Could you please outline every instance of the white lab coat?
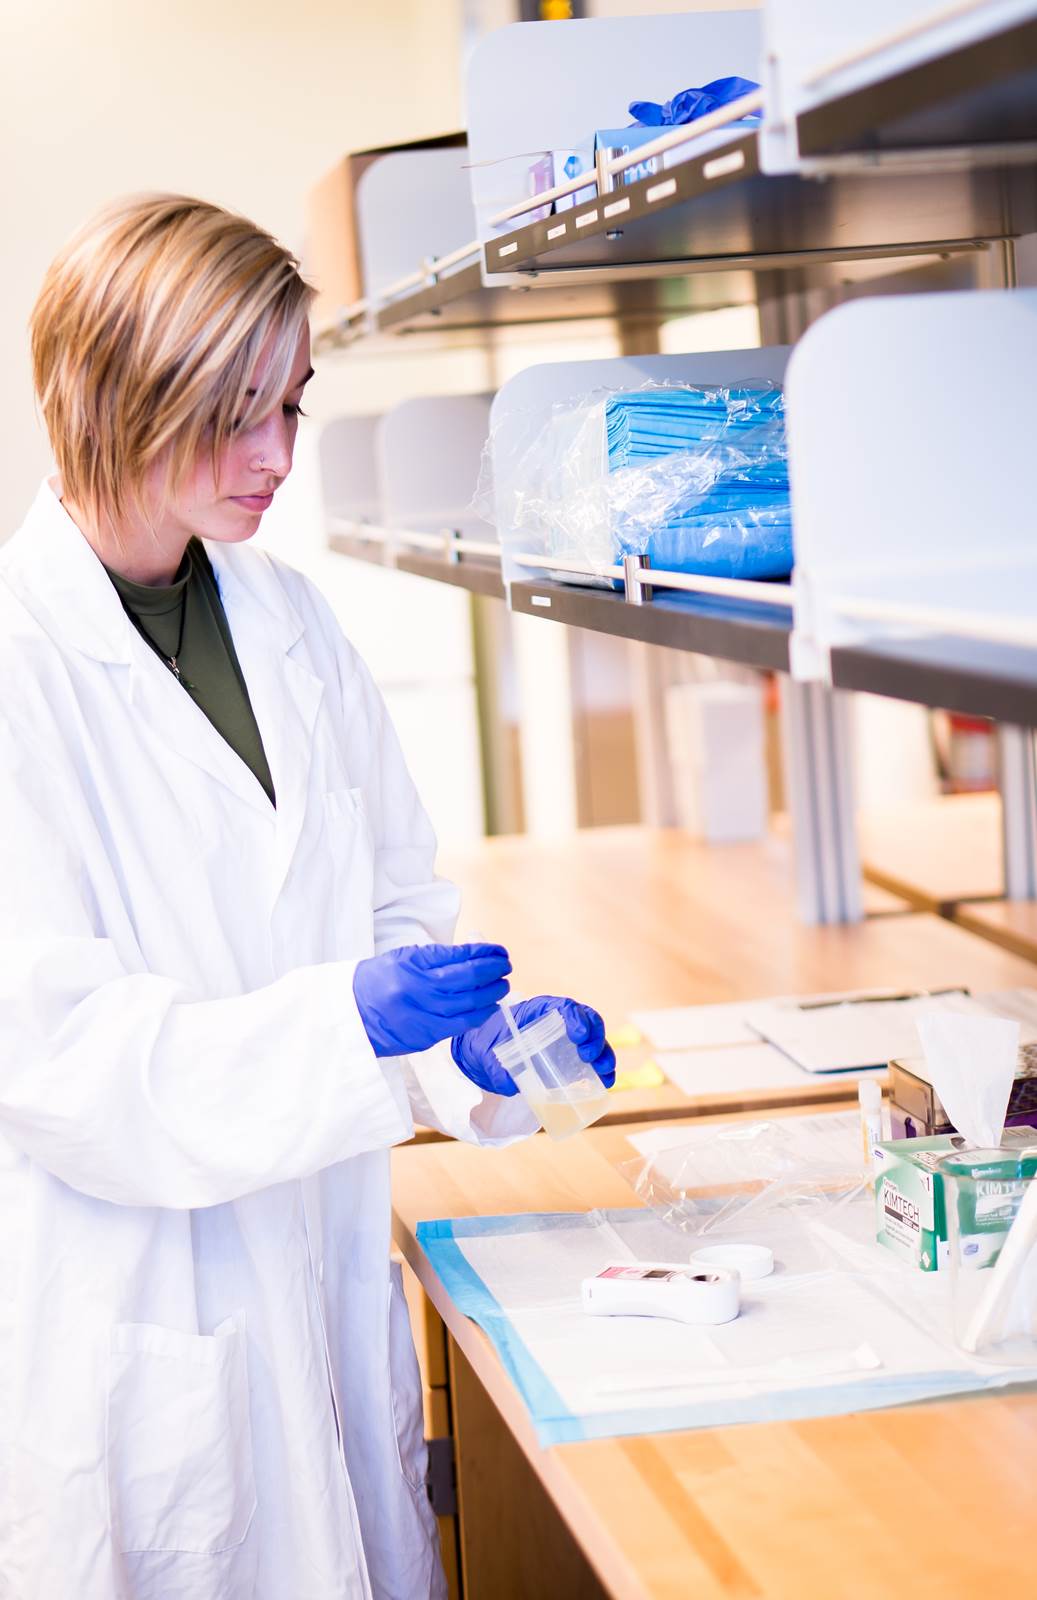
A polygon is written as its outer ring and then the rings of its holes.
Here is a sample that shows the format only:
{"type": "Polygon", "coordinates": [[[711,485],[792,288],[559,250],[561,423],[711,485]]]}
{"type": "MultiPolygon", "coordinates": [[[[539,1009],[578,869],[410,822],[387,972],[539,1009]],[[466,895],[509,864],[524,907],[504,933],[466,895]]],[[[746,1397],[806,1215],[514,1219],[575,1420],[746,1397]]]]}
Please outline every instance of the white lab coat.
{"type": "Polygon", "coordinates": [[[0,552],[0,1596],[20,1600],[417,1600],[443,1594],[435,1523],[426,1498],[419,1381],[400,1283],[389,1271],[389,1148],[410,1135],[415,1117],[461,1137],[496,1142],[533,1130],[521,1103],[483,1095],[455,1070],[445,1045],[410,1060],[376,1060],[352,998],[353,963],[379,950],[453,935],[457,893],[433,875],[434,843],[376,689],[321,598],[299,574],[248,547],[208,546],[276,785],[276,812],[255,778],[136,634],[96,556],[46,484],[21,529],[0,552]]]}

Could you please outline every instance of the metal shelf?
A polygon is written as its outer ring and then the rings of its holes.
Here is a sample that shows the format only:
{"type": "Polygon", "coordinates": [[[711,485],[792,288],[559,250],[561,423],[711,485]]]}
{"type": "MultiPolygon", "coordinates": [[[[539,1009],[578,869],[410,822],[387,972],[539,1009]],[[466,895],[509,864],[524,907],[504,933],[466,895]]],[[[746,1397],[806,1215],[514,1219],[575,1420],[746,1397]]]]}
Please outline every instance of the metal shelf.
{"type": "Polygon", "coordinates": [[[831,649],[832,682],[836,687],[859,690],[1022,726],[1037,727],[1037,641],[1032,649],[954,636],[885,642],[881,645],[842,646],[831,649]]]}
{"type": "Polygon", "coordinates": [[[469,557],[462,555],[453,560],[423,552],[401,551],[397,555],[395,565],[399,570],[459,587],[473,593],[504,600],[505,594],[499,563],[483,557],[469,557]]]}
{"type": "Polygon", "coordinates": [[[746,267],[753,269],[936,253],[1037,230],[1037,188],[1031,171],[1011,163],[975,169],[941,169],[924,174],[858,171],[811,177],[763,174],[760,165],[759,133],[744,134],[666,171],[490,240],[485,246],[487,270],[490,274],[571,275],[588,272],[656,276],[746,267]]]}
{"type": "Polygon", "coordinates": [[[331,533],[327,546],[335,553],[391,570],[396,570],[463,588],[469,592],[500,599],[505,597],[499,562],[490,557],[469,555],[462,552],[452,557],[427,549],[418,549],[391,545],[384,530],[372,530],[370,538],[355,534],[331,533]]]}
{"type": "Polygon", "coordinates": [[[970,43],[805,111],[797,119],[800,156],[813,157],[887,151],[958,149],[1025,142],[1037,144],[1037,19],[1029,19],[990,37],[970,43]]]}
{"type": "Polygon", "coordinates": [[[453,264],[440,275],[435,260],[425,264],[423,280],[349,307],[335,325],[319,332],[317,350],[339,349],[409,335],[605,319],[656,326],[670,318],[756,302],[756,272],[795,266],[807,269],[816,288],[870,274],[868,263],[879,258],[894,262],[978,249],[989,241],[1037,231],[1037,188],[1032,169],[1012,163],[925,172],[841,172],[809,177],[764,174],[760,169],[759,134],[750,132],[657,175],[620,187],[603,197],[498,236],[483,247],[489,283],[484,282],[481,258],[453,264]]]}
{"type": "MultiPolygon", "coordinates": [[[[761,668],[788,672],[791,607],[657,589],[653,600],[631,605],[619,591],[545,580],[512,583],[511,608],[515,611],[619,637],[672,647],[761,668]]],[[[499,563],[489,556],[460,553],[452,558],[443,551],[393,546],[382,529],[372,529],[370,537],[339,532],[329,535],[329,549],[353,559],[464,588],[470,592],[504,600],[506,594],[499,563]]]]}
{"type": "Polygon", "coordinates": [[[315,341],[318,351],[348,348],[402,336],[610,319],[619,319],[627,326],[657,326],[670,318],[755,303],[756,288],[752,272],[736,266],[726,271],[687,277],[577,284],[568,280],[541,287],[538,283],[485,287],[479,261],[457,271],[405,293],[379,306],[368,318],[362,315],[344,316],[336,327],[323,329],[315,341]]]}
{"type": "Polygon", "coordinates": [[[396,565],[389,546],[381,537],[366,538],[338,533],[331,533],[328,539],[328,548],[335,553],[370,564],[392,569],[396,565]]]}
{"type": "MultiPolygon", "coordinates": [[[[617,637],[683,650],[762,669],[788,672],[792,608],[656,589],[653,600],[631,605],[619,591],[546,580],[513,582],[510,605],[514,611],[617,637]]],[[[834,648],[831,653],[832,684],[837,688],[861,691],[1023,726],[1037,726],[1037,641],[1032,649],[960,637],[929,638],[834,648]]],[[[391,547],[380,531],[369,538],[334,533],[328,547],[351,558],[459,587],[472,593],[506,599],[499,563],[488,557],[461,554],[454,559],[433,551],[391,547]]]]}
{"type": "Polygon", "coordinates": [[[628,603],[622,594],[601,588],[588,588],[549,580],[511,584],[512,610],[619,637],[680,649],[746,665],[788,672],[792,615],[790,607],[772,607],[702,595],[657,593],[652,601],[638,605],[628,603]]]}

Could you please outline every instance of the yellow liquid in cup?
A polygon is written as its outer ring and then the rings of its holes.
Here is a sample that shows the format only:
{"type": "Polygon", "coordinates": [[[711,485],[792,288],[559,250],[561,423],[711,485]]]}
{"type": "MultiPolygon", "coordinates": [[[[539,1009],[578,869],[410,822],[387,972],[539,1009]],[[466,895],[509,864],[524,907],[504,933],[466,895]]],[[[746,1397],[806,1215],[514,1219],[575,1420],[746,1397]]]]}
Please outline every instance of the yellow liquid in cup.
{"type": "Polygon", "coordinates": [[[607,1095],[605,1091],[581,1094],[576,1090],[578,1097],[575,1101],[564,1091],[544,1091],[543,1097],[527,1095],[528,1103],[551,1138],[561,1140],[576,1134],[595,1121],[607,1107],[607,1095]]]}

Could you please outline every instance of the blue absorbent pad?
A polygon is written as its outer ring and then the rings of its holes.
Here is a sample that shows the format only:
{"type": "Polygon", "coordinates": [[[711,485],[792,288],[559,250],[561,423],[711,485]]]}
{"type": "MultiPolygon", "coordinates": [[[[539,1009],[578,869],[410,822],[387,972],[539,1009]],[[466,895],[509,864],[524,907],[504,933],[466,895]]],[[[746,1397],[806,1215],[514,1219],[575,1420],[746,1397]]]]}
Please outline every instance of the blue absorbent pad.
{"type": "MultiPolygon", "coordinates": [[[[457,1308],[483,1328],[527,1407],[541,1445],[700,1427],[838,1415],[1037,1379],[1037,1369],[981,1369],[919,1323],[917,1306],[905,1303],[930,1290],[916,1281],[927,1276],[888,1259],[877,1259],[875,1285],[859,1268],[793,1271],[743,1288],[743,1313],[735,1322],[706,1330],[655,1317],[588,1317],[581,1311],[579,1283],[613,1259],[687,1261],[690,1238],[646,1209],[431,1220],[418,1224],[417,1239],[457,1308]],[[873,1350],[875,1368],[831,1371],[831,1351],[856,1353],[855,1347],[873,1350]],[[795,1377],[759,1382],[759,1361],[772,1359],[794,1363],[795,1377]],[[801,1376],[803,1353],[820,1357],[822,1375],[801,1376]]],[[[785,1252],[779,1236],[773,1240],[779,1260],[785,1252]]]]}

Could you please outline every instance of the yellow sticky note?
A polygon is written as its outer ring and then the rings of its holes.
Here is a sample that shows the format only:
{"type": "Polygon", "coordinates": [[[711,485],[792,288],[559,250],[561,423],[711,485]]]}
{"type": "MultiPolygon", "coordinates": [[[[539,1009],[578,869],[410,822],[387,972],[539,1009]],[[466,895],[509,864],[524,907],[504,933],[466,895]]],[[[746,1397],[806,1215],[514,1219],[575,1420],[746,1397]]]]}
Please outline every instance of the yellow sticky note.
{"type": "Polygon", "coordinates": [[[665,1083],[665,1075],[655,1061],[646,1061],[640,1065],[618,1072],[615,1085],[615,1089],[641,1089],[658,1087],[665,1083]]]}
{"type": "Polygon", "coordinates": [[[628,1023],[609,1033],[609,1041],[615,1049],[633,1048],[643,1042],[643,1036],[633,1024],[628,1023]]]}

